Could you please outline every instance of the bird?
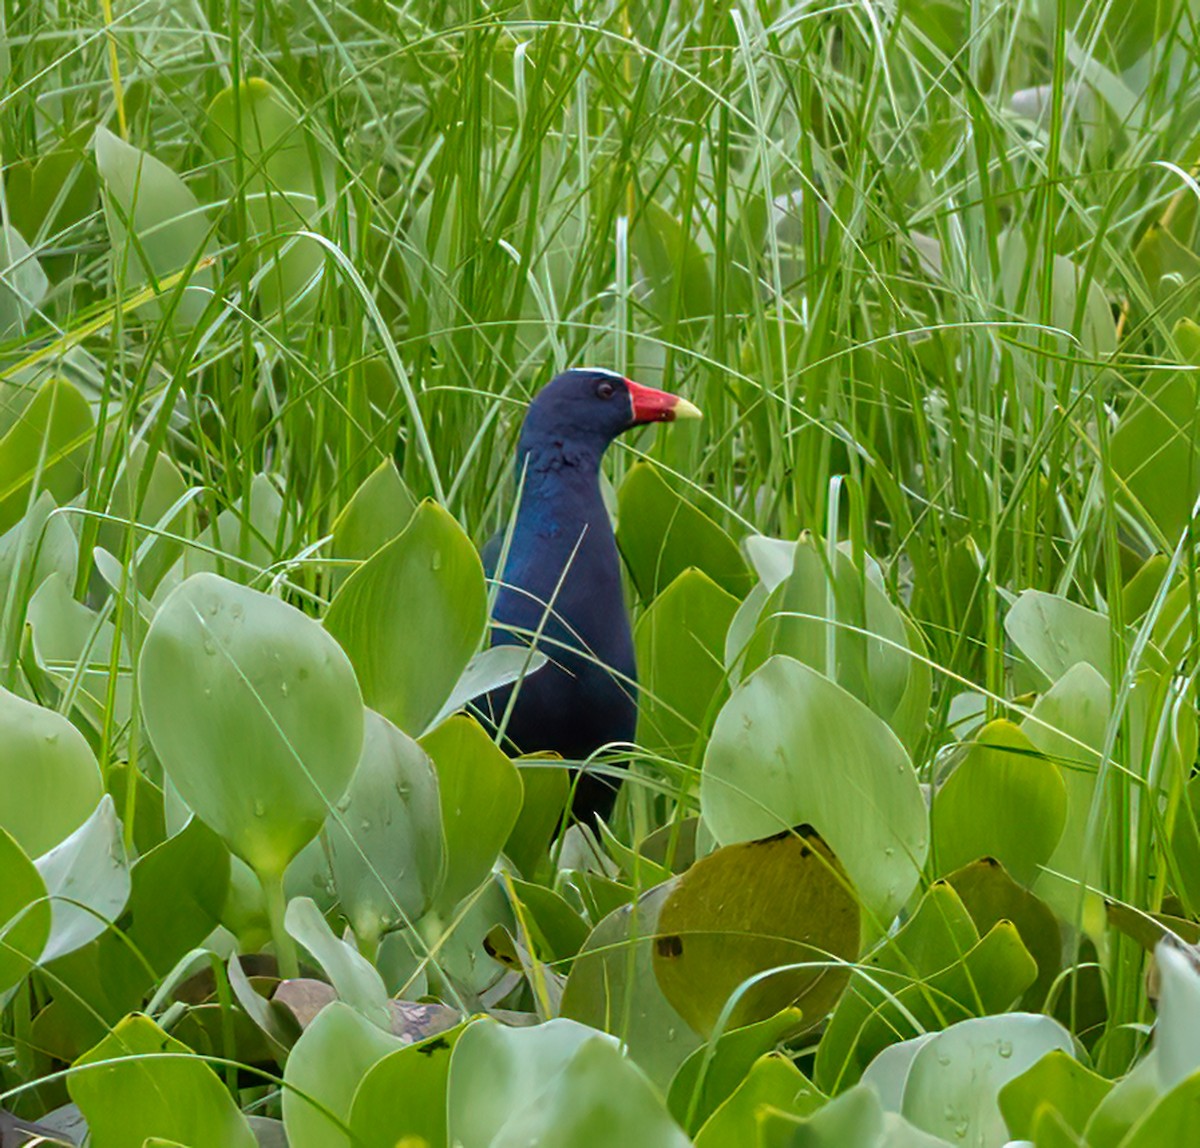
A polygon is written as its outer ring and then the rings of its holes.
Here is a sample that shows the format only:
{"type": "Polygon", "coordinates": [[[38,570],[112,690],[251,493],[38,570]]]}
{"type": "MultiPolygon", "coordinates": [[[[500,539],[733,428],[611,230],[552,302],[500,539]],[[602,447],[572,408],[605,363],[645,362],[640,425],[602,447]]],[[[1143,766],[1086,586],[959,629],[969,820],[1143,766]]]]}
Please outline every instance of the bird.
{"type": "MultiPolygon", "coordinates": [[[[637,672],[630,619],[624,597],[618,549],[600,487],[600,462],[610,444],[627,430],[650,423],[702,418],[699,408],[682,397],[638,383],[608,369],[581,367],[559,373],[537,393],[527,410],[519,435],[515,465],[518,501],[492,611],[491,646],[533,644],[549,660],[517,682],[484,694],[478,710],[494,731],[501,728],[508,747],[520,753],[552,752],[569,761],[584,761],[604,745],[634,741],[637,719],[637,672]]],[[[586,825],[611,815],[619,783],[585,770],[576,778],[571,813],[586,825]]],[[[504,537],[498,534],[485,549],[485,565],[496,562],[504,537]]]]}

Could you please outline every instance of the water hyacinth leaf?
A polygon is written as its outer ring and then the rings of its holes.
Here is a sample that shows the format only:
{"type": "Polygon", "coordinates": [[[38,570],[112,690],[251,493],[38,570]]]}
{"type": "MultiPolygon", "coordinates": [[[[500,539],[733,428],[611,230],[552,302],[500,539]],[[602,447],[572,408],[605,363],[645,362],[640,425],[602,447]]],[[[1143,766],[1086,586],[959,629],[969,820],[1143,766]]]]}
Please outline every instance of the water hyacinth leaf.
{"type": "Polygon", "coordinates": [[[86,821],[101,800],[103,789],[99,765],[85,738],[66,718],[0,688],[0,739],[6,750],[0,757],[0,790],[5,796],[0,805],[0,828],[9,832],[29,856],[38,856],[53,848],[86,821]],[[52,802],[46,799],[47,794],[54,794],[52,802]]]}
{"type": "Polygon", "coordinates": [[[193,1148],[257,1148],[254,1136],[232,1097],[209,1066],[182,1043],[167,1034],[146,1016],[135,1015],[124,1018],[109,1035],[77,1061],[66,1083],[71,1096],[86,1118],[93,1148],[140,1148],[151,1136],[173,1140],[193,1148]]]}
{"type": "Polygon", "coordinates": [[[1045,1105],[1053,1106],[1070,1130],[1081,1136],[1092,1114],[1112,1089],[1113,1082],[1102,1077],[1062,1050],[1053,1050],[1041,1058],[1022,1074],[1010,1080],[998,1093],[998,1102],[1009,1133],[1013,1138],[1033,1138],[1038,1110],[1045,1105]]]}
{"type": "Polygon", "coordinates": [[[62,378],[51,378],[41,385],[28,401],[22,394],[21,405],[9,413],[11,420],[0,440],[0,531],[10,530],[26,512],[31,488],[36,478],[39,491],[49,491],[60,506],[66,504],[83,489],[86,463],[93,426],[93,416],[86,400],[76,387],[62,378]]]}
{"type": "MultiPolygon", "coordinates": [[[[1133,391],[1109,446],[1113,469],[1136,512],[1161,534],[1169,549],[1173,547],[1189,521],[1200,489],[1200,450],[1195,413],[1200,396],[1194,371],[1184,370],[1173,372],[1147,372],[1142,386],[1133,391]]],[[[1183,334],[1200,339],[1200,328],[1185,320],[1176,329],[1176,338],[1183,334]]]]}
{"type": "Polygon", "coordinates": [[[1193,953],[1183,951],[1176,941],[1163,940],[1155,948],[1155,959],[1159,972],[1161,987],[1155,1046],[1157,1053],[1159,1078],[1164,1088],[1171,1088],[1200,1071],[1200,975],[1193,953]]]}
{"type": "Polygon", "coordinates": [[[371,952],[384,932],[417,920],[433,902],[444,876],[445,846],[435,769],[427,754],[416,742],[375,712],[367,709],[361,758],[349,787],[326,825],[327,843],[341,908],[359,940],[371,952]]]}
{"type": "Polygon", "coordinates": [[[650,602],[689,567],[697,567],[728,593],[739,599],[749,591],[754,581],[734,540],[714,521],[673,490],[652,465],[637,462],[628,472],[618,491],[618,544],[643,602],[650,602]]]}
{"type": "Polygon", "coordinates": [[[679,575],[639,618],[634,634],[640,680],[638,745],[684,761],[704,728],[706,713],[725,687],[726,676],[723,664],[724,639],[739,603],[701,571],[692,568],[679,575]]]}
{"type": "Polygon", "coordinates": [[[367,959],[351,946],[334,935],[321,912],[309,897],[292,898],[287,907],[284,925],[287,930],[313,957],[325,972],[341,1000],[386,1031],[391,1027],[387,991],[379,974],[367,959]]]}
{"type": "Polygon", "coordinates": [[[1067,810],[1063,832],[1043,871],[1035,881],[1034,888],[1066,921],[1075,921],[1081,908],[1080,883],[1096,885],[1100,872],[1100,836],[1089,831],[1100,760],[1111,710],[1110,684],[1088,663],[1082,662],[1070,668],[1035,704],[1031,714],[1021,724],[1022,733],[1058,768],[1066,790],[1067,810]]]}
{"type": "Polygon", "coordinates": [[[794,566],[797,542],[758,535],[748,535],[742,542],[744,551],[760,581],[768,593],[773,590],[791,574],[794,566]]]}
{"type": "MultiPolygon", "coordinates": [[[[400,475],[393,460],[389,457],[365,479],[339,514],[332,528],[331,553],[336,559],[364,561],[405,530],[417,508],[417,502],[400,475]]],[[[334,585],[340,585],[352,568],[335,567],[333,573],[334,585]]]]}
{"type": "Polygon", "coordinates": [[[967,748],[964,758],[936,794],[933,803],[933,833],[936,859],[942,872],[952,871],[983,857],[996,858],[1022,885],[1031,886],[1057,845],[1066,823],[1067,794],[1059,769],[1039,753],[1020,729],[1002,718],[987,725],[967,748]]]}
{"type": "Polygon", "coordinates": [[[426,728],[431,730],[456,711],[466,708],[471,701],[491,691],[525,678],[542,668],[550,659],[544,654],[521,645],[502,645],[486,648],[473,655],[448,697],[426,728]]]}
{"type": "Polygon", "coordinates": [[[447,1092],[451,1058],[458,1040],[467,1026],[463,1025],[390,1053],[368,1070],[353,1097],[349,1121],[356,1143],[366,1148],[392,1148],[407,1141],[435,1145],[447,1143],[447,1092]]]}
{"type": "MultiPolygon", "coordinates": [[[[876,582],[869,555],[858,563],[839,548],[831,573],[827,558],[807,532],[795,547],[791,572],[769,595],[760,612],[758,628],[746,644],[740,670],[748,675],[774,653],[788,655],[825,674],[867,705],[901,734],[914,738],[912,710],[923,719],[915,727],[919,734],[928,705],[929,670],[910,654],[910,627],[876,582]]],[[[925,650],[916,634],[920,653],[925,650]]]]}
{"type": "Polygon", "coordinates": [[[863,910],[884,930],[916,886],[928,847],[927,813],[917,779],[904,748],[886,724],[853,696],[811,668],[791,658],[775,655],[736,689],[719,714],[705,755],[700,794],[704,821],[721,845],[761,839],[802,824],[811,824],[837,856],[862,901],[863,910]]]}
{"type": "Polygon", "coordinates": [[[110,796],[106,793],[88,820],[57,846],[37,859],[35,863],[51,899],[53,925],[41,960],[49,961],[80,948],[102,934],[119,917],[129,898],[131,886],[130,870],[122,838],[122,827],[110,796]]]}
{"type": "MultiPolygon", "coordinates": [[[[254,238],[268,240],[309,228],[334,190],[333,160],[273,85],[256,76],[243,83],[236,92],[231,87],[219,93],[208,108],[208,140],[215,156],[224,164],[231,184],[235,177],[233,157],[241,155],[245,179],[241,187],[254,238]]],[[[297,238],[282,243],[267,243],[261,247],[263,268],[258,284],[258,297],[264,316],[285,313],[290,320],[311,313],[324,260],[320,245],[310,238],[297,238]]]]}
{"type": "Polygon", "coordinates": [[[446,874],[437,903],[452,906],[485,881],[517,820],[522,804],[522,783],[517,769],[474,719],[463,714],[451,717],[420,740],[422,749],[432,758],[436,771],[446,847],[446,874]]]}
{"type": "Polygon", "coordinates": [[[726,1099],[732,1095],[758,1062],[772,1052],[781,1042],[802,1032],[806,1026],[802,1011],[797,1008],[788,1008],[765,1020],[723,1033],[709,1046],[705,1046],[690,1055],[672,1079],[668,1095],[668,1107],[674,1117],[690,1133],[698,1129],[726,1099]]]}
{"type": "Polygon", "coordinates": [[[1200,1071],[1176,1085],[1155,1101],[1152,1107],[1133,1125],[1125,1139],[1121,1141],[1122,1148],[1158,1148],[1165,1145],[1183,1145],[1194,1139],[1196,1130],[1196,1113],[1200,1105],[1200,1071]]]}
{"type": "Polygon", "coordinates": [[[813,1080],[824,1091],[833,1095],[855,1084],[880,1052],[898,1040],[975,1015],[999,1012],[1011,1006],[1037,977],[1037,965],[1022,943],[1017,928],[1005,920],[997,924],[981,939],[970,914],[952,887],[939,881],[929,889],[908,921],[861,961],[862,970],[855,970],[818,1047],[813,1080]]]}
{"type": "Polygon", "coordinates": [[[983,858],[949,874],[946,879],[958,894],[981,935],[988,932],[1001,921],[1009,921],[1015,926],[1025,947],[1038,964],[1038,978],[1026,993],[1021,1005],[1031,1011],[1042,1006],[1062,964],[1062,938],[1058,920],[1046,904],[1012,879],[999,862],[992,858],[983,858]]]}
{"type": "Polygon", "coordinates": [[[785,1007],[798,1007],[813,1026],[832,1008],[850,975],[845,963],[857,957],[860,931],[860,911],[840,865],[825,843],[806,825],[797,830],[763,840],[723,847],[697,862],[675,882],[660,912],[654,948],[654,970],[666,998],[699,1034],[710,1036],[735,992],[744,990],[728,1015],[727,1027],[735,1028],[771,1017],[785,1007]],[[762,973],[796,964],[808,966],[774,974],[746,988],[743,984],[762,973]]]}
{"type": "MultiPolygon", "coordinates": [[[[6,171],[6,196],[9,219],[15,228],[32,243],[54,240],[55,236],[90,216],[96,204],[98,186],[95,170],[85,151],[94,129],[85,121],[80,127],[59,140],[47,151],[42,152],[36,163],[27,160],[9,164],[6,171]]],[[[42,258],[53,280],[61,276],[54,270],[69,264],[70,256],[46,255],[42,258]]]]}
{"type": "Polygon", "coordinates": [[[4,221],[0,221],[0,343],[23,333],[31,316],[49,290],[49,281],[33,251],[20,232],[4,221]]]}
{"type": "Polygon", "coordinates": [[[997,1098],[1000,1089],[1051,1051],[1072,1052],[1071,1036],[1055,1019],[1033,1014],[1013,1013],[964,1020],[937,1034],[918,1051],[907,1080],[901,1113],[920,1130],[970,1148],[993,1148],[1009,1139],[997,1098]]]}
{"type": "Polygon", "coordinates": [[[51,908],[44,883],[37,869],[11,834],[0,826],[0,998],[23,979],[37,962],[49,936],[51,924],[51,908]]]}
{"type": "Polygon", "coordinates": [[[352,668],[336,642],[314,621],[280,600],[209,574],[197,574],[180,585],[159,608],[142,647],[139,677],[143,713],[153,749],[182,798],[261,877],[281,878],[288,864],[319,830],[330,807],[343,795],[358,762],[363,738],[363,706],[352,668]]]}
{"type": "MultiPolygon", "coordinates": [[[[204,209],[184,181],[163,162],[98,126],[94,138],[96,162],[105,190],[105,216],[113,251],[115,276],[127,292],[146,284],[154,285],[217,250],[204,209]]],[[[183,288],[177,304],[173,304],[172,322],[179,328],[190,328],[200,319],[211,298],[215,277],[210,266],[196,270],[183,288]]]]}
{"type": "Polygon", "coordinates": [[[941,1148],[947,1142],[921,1132],[893,1113],[885,1113],[875,1092],[864,1086],[858,1086],[807,1116],[794,1116],[784,1111],[762,1113],[760,1128],[760,1143],[766,1148],[782,1148],[793,1145],[805,1148],[941,1148]]]}
{"type": "Polygon", "coordinates": [[[57,509],[53,496],[44,489],[26,515],[15,525],[0,537],[0,586],[16,585],[18,595],[27,599],[53,574],[61,574],[66,581],[74,575],[78,554],[78,542],[64,515],[54,513],[57,509]]]}
{"type": "Polygon", "coordinates": [[[502,850],[524,876],[532,879],[538,865],[546,855],[556,830],[559,826],[571,791],[570,775],[564,766],[526,763],[519,760],[516,764],[522,785],[523,796],[521,810],[502,850]]]}
{"type": "Polygon", "coordinates": [[[861,1082],[872,1088],[878,1096],[885,1111],[899,1113],[902,1105],[904,1090],[912,1064],[918,1052],[935,1034],[929,1032],[886,1047],[874,1057],[862,1072],[861,1082]]]}
{"type": "Polygon", "coordinates": [[[355,1094],[370,1068],[404,1045],[403,1041],[372,1023],[348,1005],[336,1000],[323,1008],[292,1048],[284,1070],[283,1117],[290,1148],[349,1148],[353,1142],[348,1127],[355,1094]]]}
{"type": "Polygon", "coordinates": [[[1108,619],[1101,614],[1056,595],[1034,590],[1024,590],[1007,613],[1004,624],[1007,635],[1021,653],[1042,676],[1047,686],[1056,681],[1079,662],[1087,662],[1110,683],[1113,679],[1110,625],[1108,619]]]}
{"type": "Polygon", "coordinates": [[[379,550],[342,585],[326,613],[325,625],[347,652],[357,672],[366,703],[408,733],[418,737],[440,711],[478,647],[486,625],[486,591],[480,558],[458,523],[437,504],[427,501],[418,508],[405,530],[379,550]]]}
{"type": "Polygon", "coordinates": [[[231,856],[221,839],[197,817],[192,816],[182,831],[166,839],[140,857],[132,869],[129,908],[132,919],[126,931],[129,939],[159,974],[165,976],[184,955],[199,945],[219,923],[229,887],[231,856]]]}
{"type": "Polygon", "coordinates": [[[653,952],[660,910],[674,885],[673,881],[650,890],[634,903],[619,906],[597,924],[572,966],[561,1002],[561,1014],[620,1038],[631,1059],[664,1091],[679,1067],[703,1042],[666,998],[655,975],[653,952]]]}
{"type": "Polygon", "coordinates": [[[630,233],[631,248],[650,290],[650,304],[661,322],[668,323],[674,318],[695,319],[712,315],[713,304],[711,275],[706,257],[685,226],[657,202],[650,200],[643,205],[630,233]]]}
{"type": "MultiPolygon", "coordinates": [[[[760,1057],[738,1081],[733,1091],[707,1119],[695,1137],[696,1148],[724,1148],[728,1145],[756,1143],[760,1114],[768,1108],[791,1116],[806,1117],[825,1104],[826,1100],[801,1073],[790,1058],[780,1053],[770,1053],[760,1057]]],[[[693,1056],[704,1055],[702,1050],[693,1056]]]]}

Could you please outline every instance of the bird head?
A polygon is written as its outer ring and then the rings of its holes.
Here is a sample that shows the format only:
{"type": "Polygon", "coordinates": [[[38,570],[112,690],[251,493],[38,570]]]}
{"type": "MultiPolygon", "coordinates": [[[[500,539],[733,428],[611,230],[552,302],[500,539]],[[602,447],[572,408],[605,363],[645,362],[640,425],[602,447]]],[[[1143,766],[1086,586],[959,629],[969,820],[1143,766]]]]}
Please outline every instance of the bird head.
{"type": "Polygon", "coordinates": [[[540,391],[530,405],[522,431],[522,441],[529,445],[542,438],[596,445],[599,453],[620,434],[636,426],[685,418],[701,418],[700,410],[685,399],[667,392],[638,384],[614,372],[600,368],[573,368],[558,375],[540,391]]]}

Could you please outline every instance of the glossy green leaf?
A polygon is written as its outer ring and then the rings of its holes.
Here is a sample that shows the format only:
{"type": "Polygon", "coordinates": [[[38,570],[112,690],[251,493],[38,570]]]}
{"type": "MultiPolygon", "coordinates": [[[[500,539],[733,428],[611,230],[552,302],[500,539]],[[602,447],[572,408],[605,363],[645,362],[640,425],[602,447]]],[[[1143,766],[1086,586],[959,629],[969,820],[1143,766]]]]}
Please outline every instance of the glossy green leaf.
{"type": "Polygon", "coordinates": [[[44,882],[34,865],[11,834],[0,826],[0,999],[26,976],[38,960],[49,936],[51,925],[51,909],[44,882]]]}
{"type": "Polygon", "coordinates": [[[1112,1088],[1112,1083],[1082,1064],[1066,1051],[1054,1050],[1045,1055],[1022,1074],[1010,1080],[999,1092],[998,1101],[1009,1134],[1015,1138],[1033,1138],[1038,1110],[1044,1105],[1053,1106],[1070,1130],[1081,1135],[1092,1114],[1112,1088]]]}
{"type": "Polygon", "coordinates": [[[664,1090],[680,1066],[703,1042],[666,998],[655,975],[653,953],[660,911],[675,882],[653,888],[633,903],[616,908],[596,925],[571,969],[561,1003],[561,1014],[618,1037],[632,1060],[664,1090]]]}
{"type": "Polygon", "coordinates": [[[67,503],[82,490],[93,423],[92,412],[80,391],[64,379],[51,378],[40,386],[20,408],[15,418],[0,437],[0,531],[8,531],[25,514],[35,479],[38,491],[49,491],[60,506],[67,503]]]}
{"type": "Polygon", "coordinates": [[[631,248],[650,290],[650,303],[661,322],[668,323],[674,318],[695,319],[712,315],[713,303],[711,275],[706,257],[686,227],[657,202],[650,200],[643,205],[630,234],[631,248]]]}
{"type": "Polygon", "coordinates": [[[639,619],[634,632],[640,695],[637,744],[685,762],[698,736],[703,733],[710,706],[722,698],[727,689],[723,658],[724,639],[739,603],[701,571],[693,568],[684,571],[657,597],[639,619]]]}
{"type": "Polygon", "coordinates": [[[1111,659],[1111,638],[1109,620],[1101,614],[1056,595],[1034,590],[1025,590],[1005,616],[1005,632],[1021,653],[1043,676],[1047,684],[1055,682],[1076,664],[1086,662],[1110,683],[1114,677],[1111,659]]]}
{"type": "Polygon", "coordinates": [[[57,573],[68,581],[74,575],[78,550],[77,540],[65,517],[56,513],[55,499],[48,491],[43,491],[23,518],[0,537],[0,584],[17,587],[17,593],[25,598],[32,596],[49,577],[57,573]]]}
{"type": "MultiPolygon", "coordinates": [[[[790,1058],[780,1053],[768,1053],[756,1060],[730,1093],[705,1122],[695,1137],[696,1148],[724,1148],[728,1145],[752,1143],[756,1142],[760,1113],[768,1108],[793,1116],[807,1116],[827,1102],[796,1067],[790,1058]]],[[[692,1056],[703,1056],[703,1049],[692,1056]]]]}
{"type": "Polygon", "coordinates": [[[256,1140],[241,1112],[212,1069],[181,1043],[164,1032],[146,1016],[136,1015],[123,1019],[110,1034],[77,1062],[66,1082],[71,1095],[87,1120],[93,1148],[141,1148],[148,1138],[157,1136],[196,1148],[256,1148],[256,1140]]]}
{"type": "Polygon", "coordinates": [[[749,591],[753,580],[735,543],[722,528],[696,507],[675,492],[651,464],[639,463],[630,469],[619,489],[617,539],[622,554],[643,601],[651,601],[689,567],[696,567],[728,593],[739,599],[749,591]]]}
{"type": "Polygon", "coordinates": [[[1118,1148],[1133,1125],[1153,1108],[1163,1092],[1159,1071],[1157,1051],[1153,1049],[1144,1057],[1123,1077],[1118,1080],[1096,1107],[1085,1128],[1085,1140],[1089,1148],[1118,1148]]]}
{"type": "Polygon", "coordinates": [[[1071,1035],[1052,1018],[1032,1014],[1014,1013],[964,1020],[939,1033],[917,1052],[905,1087],[902,1114],[918,1128],[966,1148],[992,1148],[1007,1141],[1007,1132],[997,1099],[1000,1089],[1051,1051],[1072,1052],[1071,1035]]]}
{"type": "Polygon", "coordinates": [[[18,230],[3,221],[0,225],[0,342],[23,334],[32,315],[49,290],[49,281],[32,249],[18,230]]]}
{"type": "Polygon", "coordinates": [[[217,95],[208,108],[208,139],[231,184],[237,179],[235,157],[240,157],[245,177],[241,187],[253,236],[263,241],[257,299],[265,316],[283,313],[291,321],[311,313],[325,260],[320,245],[307,237],[278,242],[279,238],[310,228],[335,190],[332,159],[275,87],[262,78],[252,77],[235,90],[229,87],[217,95]]]}
{"type": "MultiPolygon", "coordinates": [[[[668,1095],[668,1107],[676,1119],[687,1131],[695,1131],[735,1092],[760,1059],[772,1053],[783,1040],[799,1035],[806,1026],[802,1010],[788,1007],[768,1019],[723,1033],[714,1041],[691,1054],[672,1079],[668,1095]]],[[[818,1095],[815,1090],[808,1086],[813,1095],[818,1095]]]]}
{"type": "Polygon", "coordinates": [[[760,1119],[760,1144],[765,1148],[900,1148],[939,1148],[947,1142],[919,1131],[896,1114],[884,1112],[876,1095],[868,1088],[861,1085],[820,1108],[810,1116],[794,1117],[782,1112],[765,1111],[760,1119]]]}
{"type": "Polygon", "coordinates": [[[450,515],[434,502],[421,504],[404,532],[380,549],[341,586],[326,615],[325,625],[346,650],[357,672],[366,703],[412,736],[421,734],[440,710],[478,646],[486,624],[486,594],[481,562],[469,539],[450,515]]]}
{"type": "Polygon", "coordinates": [[[967,748],[964,758],[935,795],[933,806],[933,839],[939,870],[950,872],[985,856],[997,859],[1020,883],[1031,886],[1059,843],[1067,816],[1067,792],[1058,768],[1039,753],[1019,728],[1002,719],[988,724],[967,748]]]}
{"type": "Polygon", "coordinates": [[[404,1045],[402,1040],[381,1029],[348,1005],[336,1001],[326,1006],[306,1029],[290,1052],[284,1072],[283,1116],[290,1148],[349,1148],[353,1142],[349,1128],[352,1107],[357,1090],[372,1067],[404,1045]]]}
{"type": "Polygon", "coordinates": [[[525,763],[519,759],[516,764],[522,785],[523,795],[521,810],[504,846],[504,853],[526,877],[532,878],[538,865],[546,855],[554,835],[560,824],[571,790],[570,775],[564,766],[525,763]]]}
{"type": "Polygon", "coordinates": [[[1164,1087],[1171,1088],[1200,1071],[1200,976],[1194,950],[1185,954],[1178,946],[1178,942],[1163,940],[1156,946],[1155,955],[1161,982],[1159,1012],[1155,1041],[1160,1079],[1164,1087]]]}
{"type": "Polygon", "coordinates": [[[466,1025],[460,1025],[448,1031],[390,1053],[368,1070],[353,1097],[350,1119],[351,1128],[362,1148],[394,1148],[408,1139],[414,1144],[440,1145],[447,1142],[447,1092],[451,1058],[454,1048],[466,1025]]]}
{"type": "Polygon", "coordinates": [[[421,739],[421,746],[433,761],[436,771],[446,845],[446,875],[438,900],[444,907],[456,903],[486,880],[517,819],[522,803],[522,784],[517,769],[473,718],[456,714],[421,739]]]}
{"type": "Polygon", "coordinates": [[[708,1038],[731,1004],[725,1027],[734,1028],[767,1019],[786,1007],[799,1007],[811,1027],[833,1007],[846,982],[859,945],[860,917],[858,906],[840,865],[820,836],[804,825],[798,831],[719,849],[698,861],[675,882],[660,911],[654,948],[654,970],[665,996],[695,1030],[708,1038]],[[794,964],[806,966],[758,979],[759,975],[794,964]]]}
{"type": "Polygon", "coordinates": [[[281,877],[289,862],[318,831],[328,811],[346,790],[360,756],[363,733],[363,708],[351,666],[339,647],[316,622],[279,600],[211,574],[197,574],[176,589],[158,611],[144,642],[139,669],[142,710],[154,750],[185,802],[259,874],[281,877]]]}
{"type": "Polygon", "coordinates": [[[102,934],[118,919],[129,898],[131,886],[130,872],[122,837],[122,825],[116,814],[111,797],[106,794],[86,822],[50,851],[37,858],[35,863],[51,900],[52,912],[51,932],[41,959],[46,962],[78,949],[102,934]]]}
{"type": "Polygon", "coordinates": [[[6,751],[0,755],[0,791],[5,795],[0,805],[0,829],[8,830],[28,855],[39,856],[55,846],[85,822],[102,798],[102,779],[97,761],[85,739],[66,718],[0,688],[0,742],[6,751]]]}
{"type": "Polygon", "coordinates": [[[367,710],[361,759],[350,785],[327,824],[327,841],[341,907],[360,941],[372,946],[390,928],[409,925],[426,911],[439,891],[445,868],[445,845],[435,768],[424,749],[376,712],[367,710]]]}
{"type": "Polygon", "coordinates": [[[861,702],[808,666],[787,657],[774,656],[736,689],[718,717],[705,756],[701,785],[701,806],[705,822],[722,845],[765,838],[800,824],[811,824],[839,858],[867,913],[884,929],[916,886],[928,847],[927,811],[908,756],[892,731],[861,702]]]}
{"type": "MultiPolygon", "coordinates": [[[[334,522],[332,531],[331,552],[336,559],[364,561],[405,530],[417,509],[417,502],[401,477],[393,460],[388,458],[360,485],[334,522]]],[[[334,584],[339,586],[351,570],[343,568],[334,568],[334,584]]]]}
{"type": "MultiPolygon", "coordinates": [[[[94,140],[96,163],[107,195],[105,216],[112,246],[115,276],[127,293],[145,284],[155,285],[217,249],[204,209],[184,181],[164,163],[98,125],[94,140]]],[[[197,269],[184,286],[172,290],[183,291],[173,309],[173,320],[180,328],[195,325],[209,303],[215,282],[211,267],[197,269]]]]}
{"type": "Polygon", "coordinates": [[[468,1027],[459,1039],[451,1059],[448,1100],[450,1142],[465,1148],[512,1148],[533,1143],[546,1148],[584,1148],[625,1145],[649,1148],[685,1148],[689,1141],[669,1117],[659,1095],[611,1039],[583,1025],[561,1018],[530,1028],[507,1028],[484,1019],[468,1027]]]}
{"type": "Polygon", "coordinates": [[[1121,1142],[1121,1148],[1160,1148],[1167,1145],[1186,1145],[1195,1138],[1197,1113],[1200,1109],[1200,1071],[1181,1081],[1168,1091],[1139,1119],[1134,1123],[1128,1134],[1121,1142]]]}

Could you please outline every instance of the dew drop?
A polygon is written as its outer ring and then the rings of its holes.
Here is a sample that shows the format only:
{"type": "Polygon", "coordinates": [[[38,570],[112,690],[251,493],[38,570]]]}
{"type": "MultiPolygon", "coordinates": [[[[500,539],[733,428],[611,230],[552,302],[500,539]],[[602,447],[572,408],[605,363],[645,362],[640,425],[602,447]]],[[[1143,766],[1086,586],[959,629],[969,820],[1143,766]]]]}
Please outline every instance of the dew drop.
{"type": "Polygon", "coordinates": [[[255,817],[261,817],[265,816],[266,810],[266,802],[261,798],[256,798],[253,807],[255,817]]]}
{"type": "Polygon", "coordinates": [[[212,640],[206,638],[203,643],[203,648],[206,655],[213,656],[216,654],[216,647],[212,640]]]}
{"type": "Polygon", "coordinates": [[[436,572],[441,568],[443,559],[440,551],[434,551],[431,557],[431,569],[436,572]]]}
{"type": "Polygon", "coordinates": [[[999,1040],[997,1047],[998,1054],[1001,1058],[1008,1059],[1013,1055],[1013,1047],[1010,1041],[1004,1040],[999,1040]]]}
{"type": "MultiPolygon", "coordinates": [[[[952,1105],[947,1104],[944,1109],[943,1116],[947,1123],[954,1123],[959,1120],[959,1115],[952,1105]]],[[[939,1057],[939,1063],[943,1059],[939,1057]]]]}
{"type": "Polygon", "coordinates": [[[365,832],[370,830],[371,826],[371,823],[369,819],[363,818],[360,822],[360,830],[365,832]]]}
{"type": "Polygon", "coordinates": [[[283,696],[287,696],[289,692],[289,688],[288,683],[285,681],[281,683],[280,688],[283,696]]]}
{"type": "Polygon", "coordinates": [[[954,1127],[954,1134],[957,1139],[965,1139],[969,1129],[968,1122],[964,1121],[954,1127]]]}
{"type": "Polygon", "coordinates": [[[297,667],[297,678],[301,681],[307,680],[310,672],[307,666],[301,665],[297,667]]]}
{"type": "Polygon", "coordinates": [[[59,735],[58,731],[53,731],[46,734],[45,739],[46,743],[52,745],[57,743],[59,739],[59,735]]]}
{"type": "Polygon", "coordinates": [[[340,812],[345,812],[349,807],[351,803],[351,798],[349,794],[345,794],[336,803],[336,809],[340,812]]]}
{"type": "Polygon", "coordinates": [[[892,846],[886,846],[884,852],[885,852],[885,856],[890,858],[895,855],[895,848],[892,846]]]}
{"type": "MultiPolygon", "coordinates": [[[[950,1065],[951,1061],[949,1056],[943,1053],[937,1056],[938,1063],[943,1067],[947,1067],[950,1065]]],[[[952,1110],[948,1106],[947,1111],[952,1113],[952,1110]]],[[[952,1119],[953,1117],[948,1115],[946,1119],[952,1119]]]]}

